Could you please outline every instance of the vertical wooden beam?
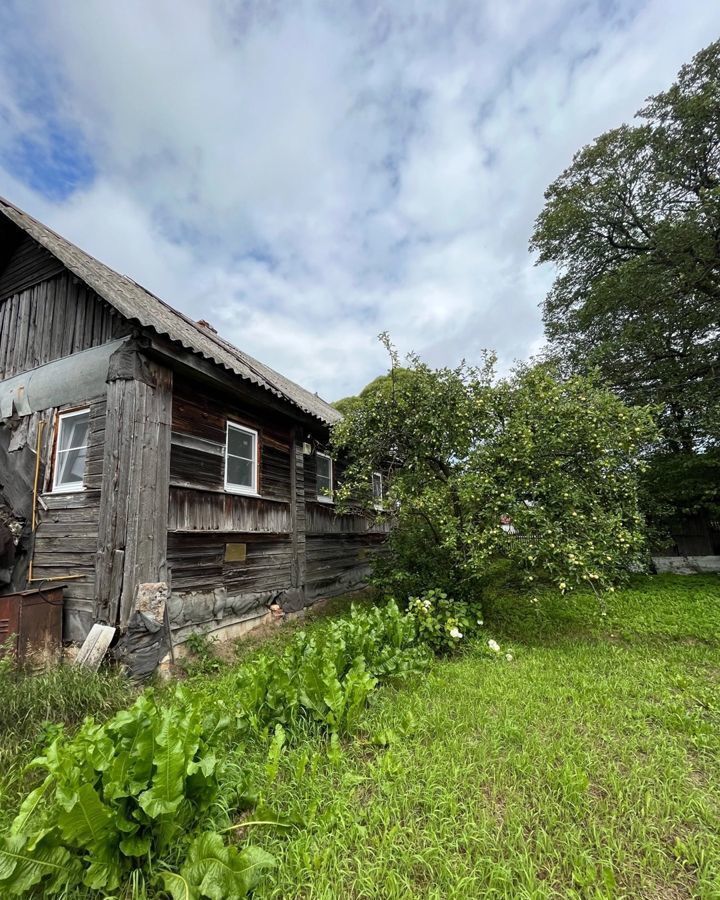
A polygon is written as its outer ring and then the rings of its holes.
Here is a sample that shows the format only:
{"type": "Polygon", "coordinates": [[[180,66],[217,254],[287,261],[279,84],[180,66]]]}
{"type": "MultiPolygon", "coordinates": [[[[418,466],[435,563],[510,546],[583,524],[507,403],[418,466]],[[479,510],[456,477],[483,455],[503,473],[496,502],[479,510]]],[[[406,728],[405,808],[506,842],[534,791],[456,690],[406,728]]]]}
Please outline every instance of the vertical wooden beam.
{"type": "Polygon", "coordinates": [[[167,581],[167,537],[172,391],[172,371],[146,358],[137,350],[126,343],[111,359],[108,382],[106,429],[96,564],[96,620],[125,628],[133,614],[136,588],[139,583],[167,581]]]}
{"type": "Polygon", "coordinates": [[[305,599],[306,567],[306,517],[304,483],[304,468],[303,435],[301,429],[295,429],[291,450],[291,502],[292,554],[291,583],[295,597],[292,605],[303,606],[305,599]]]}

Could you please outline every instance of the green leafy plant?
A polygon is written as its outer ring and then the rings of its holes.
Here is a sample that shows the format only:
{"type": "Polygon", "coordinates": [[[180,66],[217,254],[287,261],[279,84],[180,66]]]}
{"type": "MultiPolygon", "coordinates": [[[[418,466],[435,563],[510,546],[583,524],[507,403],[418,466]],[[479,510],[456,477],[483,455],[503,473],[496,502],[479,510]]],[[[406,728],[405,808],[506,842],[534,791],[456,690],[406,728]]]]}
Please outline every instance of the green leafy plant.
{"type": "Polygon", "coordinates": [[[142,694],[130,709],[120,712],[102,726],[89,717],[72,738],[61,731],[32,765],[47,772],[44,781],[25,799],[0,850],[0,891],[9,896],[21,895],[41,884],[46,893],[63,885],[82,884],[91,889],[109,891],[117,889],[130,873],[166,851],[206,814],[217,795],[221,768],[214,751],[219,737],[229,724],[229,719],[216,709],[206,714],[179,689],[170,704],[161,708],[151,690],[142,694]]]}
{"type": "Polygon", "coordinates": [[[214,651],[215,640],[202,633],[192,633],[185,639],[185,644],[191,655],[181,660],[180,665],[190,676],[201,675],[210,675],[218,673],[223,669],[224,664],[214,651]]]}
{"type": "Polygon", "coordinates": [[[17,663],[13,652],[0,659],[0,770],[3,774],[3,788],[0,792],[0,821],[6,822],[14,815],[32,783],[24,768],[38,753],[38,749],[50,741],[59,726],[76,727],[90,713],[98,719],[106,719],[133,701],[137,693],[137,687],[119,672],[108,669],[93,673],[82,667],[59,665],[45,670],[33,671],[17,663]]]}
{"type": "Polygon", "coordinates": [[[470,637],[476,636],[483,627],[482,608],[478,605],[452,599],[443,591],[432,588],[419,597],[411,597],[408,602],[408,611],[414,621],[419,641],[427,644],[437,653],[445,653],[454,650],[470,637]]]}
{"type": "Polygon", "coordinates": [[[380,681],[404,677],[424,669],[428,660],[428,649],[418,644],[413,622],[393,603],[367,610],[353,609],[349,618],[336,621],[312,635],[300,631],[280,657],[263,653],[238,671],[235,681],[239,710],[238,719],[243,729],[260,732],[280,724],[291,728],[302,722],[312,722],[337,733],[350,732],[356,728],[371,693],[380,681]]]}
{"type": "Polygon", "coordinates": [[[245,847],[241,849],[226,845],[220,835],[214,832],[206,832],[197,836],[191,844],[185,861],[179,872],[163,872],[161,876],[166,890],[174,900],[198,900],[203,897],[218,900],[245,896],[256,887],[264,873],[276,866],[274,857],[257,847],[245,847]]]}

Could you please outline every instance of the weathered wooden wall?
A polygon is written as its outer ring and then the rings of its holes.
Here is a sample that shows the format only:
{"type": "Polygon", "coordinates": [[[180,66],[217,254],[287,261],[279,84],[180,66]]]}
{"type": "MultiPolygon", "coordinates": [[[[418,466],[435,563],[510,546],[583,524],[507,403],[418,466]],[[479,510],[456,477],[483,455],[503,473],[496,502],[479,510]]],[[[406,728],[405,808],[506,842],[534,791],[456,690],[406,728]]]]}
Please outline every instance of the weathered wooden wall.
{"type": "MultiPolygon", "coordinates": [[[[45,422],[41,445],[40,498],[37,507],[38,522],[32,548],[34,586],[43,583],[34,579],[65,578],[64,638],[82,641],[93,622],[95,593],[95,559],[102,478],[102,463],[105,434],[106,394],[87,396],[76,384],[74,401],[3,421],[2,426],[13,433],[11,449],[5,456],[0,481],[13,481],[14,461],[27,452],[34,454],[39,421],[45,422]],[[51,465],[57,412],[80,406],[90,407],[90,428],[83,492],[50,494],[52,474],[51,465]]],[[[99,345],[130,332],[130,325],[68,272],[53,257],[28,238],[22,238],[0,275],[0,380],[24,373],[50,362],[99,345]]],[[[24,481],[24,490],[29,492],[26,503],[20,504],[28,518],[31,514],[32,485],[24,481]]]]}
{"type": "Polygon", "coordinates": [[[0,275],[0,300],[25,290],[62,272],[63,266],[56,258],[27,235],[22,235],[17,241],[6,262],[0,275]]]}
{"type": "Polygon", "coordinates": [[[33,421],[28,431],[28,441],[34,448],[37,424],[41,418],[46,422],[42,440],[43,481],[38,511],[39,522],[35,535],[33,558],[33,579],[64,578],[68,580],[54,582],[65,585],[64,639],[69,640],[83,640],[94,620],[95,576],[95,552],[97,540],[102,477],[102,462],[105,439],[106,397],[99,397],[89,401],[90,415],[89,442],[84,480],[85,490],[77,493],[49,493],[52,477],[51,463],[56,414],[64,408],[45,410],[27,417],[33,421]]]}
{"type": "Polygon", "coordinates": [[[141,353],[123,348],[110,363],[107,402],[107,437],[104,447],[103,464],[104,480],[100,503],[97,547],[96,620],[126,628],[134,612],[137,586],[142,583],[167,581],[167,564],[166,559],[172,391],[172,371],[144,357],[141,353]]]}
{"type": "Polygon", "coordinates": [[[173,394],[168,530],[168,561],[172,574],[173,597],[171,621],[176,630],[194,624],[207,629],[249,613],[277,598],[292,586],[294,558],[292,486],[293,430],[291,423],[271,410],[250,406],[229,395],[218,395],[203,383],[176,378],[173,394]],[[226,426],[228,419],[258,431],[258,497],[225,492],[224,481],[226,426]],[[244,547],[245,560],[226,560],[236,546],[244,547]]]}
{"type": "MultiPolygon", "coordinates": [[[[172,570],[171,621],[180,639],[196,626],[209,628],[245,619],[275,599],[294,610],[313,600],[358,585],[367,574],[370,558],[384,538],[382,529],[373,529],[359,516],[335,516],[333,506],[317,500],[315,455],[303,453],[304,442],[328,439],[319,425],[314,435],[264,399],[217,388],[205,379],[177,375],[133,346],[135,367],[109,373],[107,393],[86,398],[91,420],[84,492],[49,493],[56,413],[70,405],[41,410],[11,424],[22,432],[20,444],[31,445],[40,419],[47,421],[42,452],[43,494],[34,550],[34,577],[67,577],[65,639],[82,640],[95,618],[128,624],[137,583],[164,579],[168,568],[172,570]],[[224,454],[227,418],[258,430],[258,496],[245,496],[224,491],[224,454]]],[[[0,274],[0,381],[132,333],[133,326],[29,239],[22,238],[8,257],[0,274]]],[[[12,477],[12,472],[1,472],[0,481],[12,477]]]]}
{"type": "MultiPolygon", "coordinates": [[[[239,616],[241,611],[277,600],[286,609],[295,610],[320,597],[344,592],[363,583],[369,573],[372,555],[383,545],[386,529],[372,526],[359,515],[335,516],[334,505],[317,499],[316,454],[302,452],[306,437],[312,445],[324,435],[315,438],[270,410],[241,405],[231,397],[215,395],[197,382],[175,380],[173,403],[168,556],[175,596],[172,605],[173,626],[180,630],[194,622],[204,628],[219,627],[223,617],[239,616]],[[224,451],[227,418],[258,430],[259,454],[258,498],[233,494],[224,491],[224,451]],[[242,562],[226,562],[226,547],[244,543],[247,557],[242,562]]],[[[343,468],[336,465],[333,472],[336,487],[343,468]]]]}
{"type": "Polygon", "coordinates": [[[0,301],[0,380],[28,371],[48,362],[106,342],[130,333],[130,324],[123,320],[104,302],[66,271],[55,277],[30,286],[0,301]]]}
{"type": "Polygon", "coordinates": [[[339,533],[307,534],[307,564],[306,597],[311,602],[319,598],[337,595],[362,586],[370,575],[373,557],[377,552],[381,552],[386,536],[383,532],[367,531],[363,533],[339,533]]]}
{"type": "Polygon", "coordinates": [[[173,590],[184,593],[189,591],[202,592],[223,586],[231,593],[281,591],[289,585],[292,560],[292,544],[290,535],[266,535],[254,533],[229,532],[209,533],[170,533],[168,540],[168,561],[172,568],[173,590]],[[225,559],[228,545],[243,543],[246,549],[246,560],[234,562],[225,559]]]}

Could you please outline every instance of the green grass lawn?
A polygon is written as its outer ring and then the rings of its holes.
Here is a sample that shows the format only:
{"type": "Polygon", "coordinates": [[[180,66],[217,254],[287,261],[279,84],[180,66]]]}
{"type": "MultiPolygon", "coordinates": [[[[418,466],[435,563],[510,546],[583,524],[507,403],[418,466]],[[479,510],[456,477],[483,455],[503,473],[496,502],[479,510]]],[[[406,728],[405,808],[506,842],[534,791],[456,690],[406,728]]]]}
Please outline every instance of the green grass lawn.
{"type": "MultiPolygon", "coordinates": [[[[494,589],[487,612],[487,636],[501,643],[502,653],[490,660],[483,644],[468,645],[458,657],[434,662],[428,672],[395,688],[377,689],[358,733],[344,740],[326,740],[309,726],[307,736],[290,735],[284,748],[262,736],[227,746],[227,790],[216,805],[218,822],[245,791],[259,802],[237,820],[236,840],[262,845],[278,859],[278,868],[261,883],[254,896],[321,900],[421,898],[720,898],[720,576],[636,576],[631,587],[611,595],[603,609],[592,595],[563,596],[541,587],[531,595],[510,584],[494,589]],[[301,825],[282,828],[248,824],[275,815],[301,825]]],[[[35,769],[23,775],[23,767],[41,747],[45,719],[66,723],[70,730],[85,712],[102,719],[131,702],[135,690],[117,675],[85,676],[75,670],[63,670],[29,681],[0,672],[4,713],[0,718],[0,825],[8,825],[23,794],[41,777],[35,769]]],[[[184,689],[210,703],[223,702],[231,714],[236,703],[235,662],[216,663],[208,652],[198,658],[184,689]]],[[[279,653],[298,628],[322,628],[324,617],[344,608],[340,602],[307,623],[277,630],[260,645],[256,640],[239,644],[238,661],[245,662],[259,650],[279,653]]],[[[150,885],[116,895],[124,899],[165,896],[150,885]]],[[[100,898],[100,893],[79,889],[67,897],[100,898]]]]}
{"type": "Polygon", "coordinates": [[[362,898],[720,897],[720,577],[638,577],[631,588],[614,594],[603,615],[592,596],[562,598],[550,592],[538,593],[539,604],[516,594],[496,597],[488,618],[488,635],[513,651],[514,661],[489,661],[470,647],[461,658],[438,662],[417,684],[377,692],[362,733],[333,748],[316,738],[285,751],[278,762],[266,763],[264,796],[280,813],[304,816],[306,825],[288,834],[253,828],[252,839],[278,856],[280,869],[257,893],[263,897],[362,898]]]}

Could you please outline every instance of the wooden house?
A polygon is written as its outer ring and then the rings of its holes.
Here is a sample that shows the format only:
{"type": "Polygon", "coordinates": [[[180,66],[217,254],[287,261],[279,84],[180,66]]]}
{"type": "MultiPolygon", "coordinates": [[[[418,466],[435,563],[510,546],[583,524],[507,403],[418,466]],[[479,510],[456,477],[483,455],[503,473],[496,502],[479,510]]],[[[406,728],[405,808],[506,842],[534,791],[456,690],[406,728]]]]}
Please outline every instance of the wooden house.
{"type": "Polygon", "coordinates": [[[233,633],[264,616],[272,603],[290,611],[361,584],[367,575],[371,555],[384,539],[383,528],[358,515],[336,516],[331,496],[339,474],[327,453],[329,430],[340,414],[325,401],[223,340],[207,323],[190,320],[126,276],[115,272],[7,201],[0,200],[0,531],[15,528],[15,560],[0,567],[0,594],[50,584],[64,584],[64,638],[80,642],[95,621],[111,624],[126,632],[135,617],[139,585],[170,583],[166,617],[176,644],[193,631],[233,633]]]}

